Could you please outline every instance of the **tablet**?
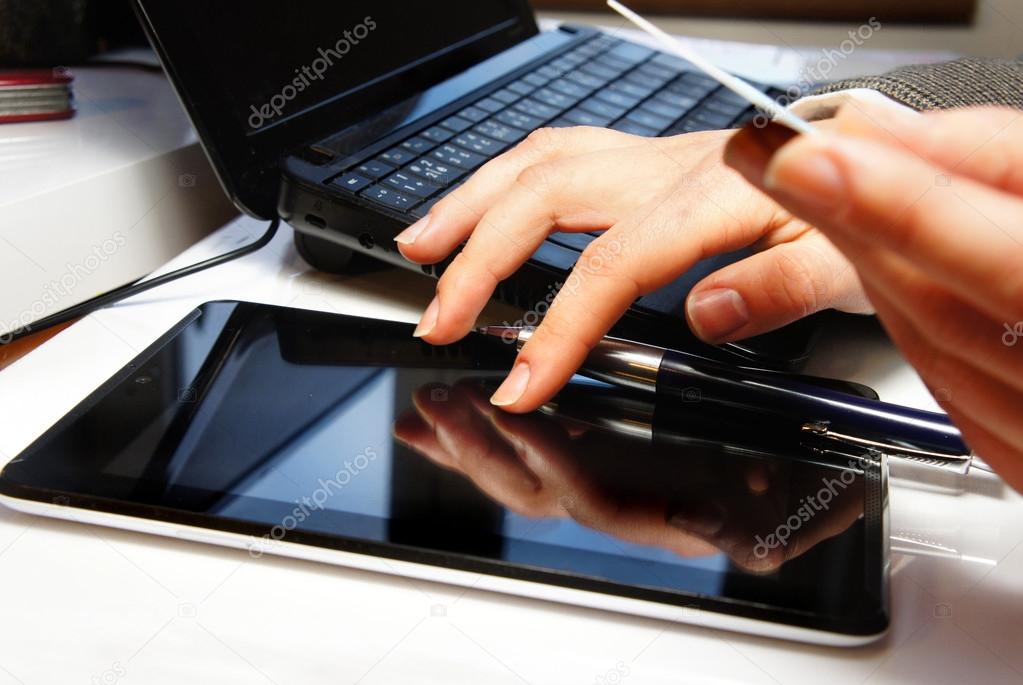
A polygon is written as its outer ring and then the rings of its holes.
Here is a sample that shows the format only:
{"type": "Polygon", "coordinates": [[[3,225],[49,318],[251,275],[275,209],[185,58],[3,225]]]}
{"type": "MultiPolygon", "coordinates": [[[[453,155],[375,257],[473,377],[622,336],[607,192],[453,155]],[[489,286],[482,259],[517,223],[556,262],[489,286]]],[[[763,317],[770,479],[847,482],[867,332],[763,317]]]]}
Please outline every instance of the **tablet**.
{"type": "Polygon", "coordinates": [[[212,302],[195,310],[7,465],[0,475],[0,499],[25,512],[242,548],[255,558],[270,553],[716,628],[833,645],[863,644],[885,633],[888,623],[887,465],[871,455],[840,454],[802,443],[798,429],[697,401],[664,407],[578,375],[557,397],[534,414],[512,416],[487,402],[514,358],[514,346],[475,334],[452,346],[436,347],[411,338],[411,325],[242,302],[212,302]]]}

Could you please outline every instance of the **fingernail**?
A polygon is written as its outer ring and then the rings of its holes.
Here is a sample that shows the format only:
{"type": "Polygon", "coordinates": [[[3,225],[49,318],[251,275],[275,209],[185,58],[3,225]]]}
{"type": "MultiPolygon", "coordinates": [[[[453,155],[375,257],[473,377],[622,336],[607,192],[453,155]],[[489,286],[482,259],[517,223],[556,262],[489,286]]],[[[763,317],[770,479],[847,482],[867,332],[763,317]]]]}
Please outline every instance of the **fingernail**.
{"type": "Polygon", "coordinates": [[[413,333],[413,337],[421,338],[430,334],[436,326],[439,314],[439,298],[435,296],[422,315],[421,319],[413,333]]]}
{"type": "Polygon", "coordinates": [[[405,245],[411,245],[420,237],[429,226],[431,215],[428,215],[420,219],[405,229],[394,238],[395,242],[405,245]]]}
{"type": "Polygon", "coordinates": [[[788,127],[772,122],[765,125],[747,124],[736,134],[728,144],[725,151],[725,162],[739,171],[751,181],[760,182],[773,156],[785,145],[799,134],[788,127]]]}
{"type": "Polygon", "coordinates": [[[763,183],[765,189],[782,193],[804,204],[823,209],[834,208],[840,204],[845,193],[845,183],[844,176],[833,158],[834,152],[840,144],[837,140],[815,140],[803,139],[780,151],[770,162],[764,174],[763,183]]]}
{"type": "Polygon", "coordinates": [[[528,385],[530,374],[529,365],[525,362],[517,362],[508,376],[491,398],[490,400],[493,405],[500,407],[508,406],[516,402],[525,392],[528,385]]]}
{"type": "Polygon", "coordinates": [[[696,293],[689,297],[687,303],[687,312],[690,323],[698,337],[706,341],[714,342],[722,340],[741,328],[749,322],[749,313],[746,303],[736,290],[719,288],[696,293]]]}

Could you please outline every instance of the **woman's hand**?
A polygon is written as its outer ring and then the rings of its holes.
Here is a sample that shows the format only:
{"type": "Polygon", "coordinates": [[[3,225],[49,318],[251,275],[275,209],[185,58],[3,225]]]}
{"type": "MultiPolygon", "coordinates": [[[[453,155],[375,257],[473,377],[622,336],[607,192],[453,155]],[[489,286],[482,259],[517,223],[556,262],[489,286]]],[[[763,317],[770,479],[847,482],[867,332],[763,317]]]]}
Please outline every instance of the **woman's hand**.
{"type": "Polygon", "coordinates": [[[638,441],[629,435],[595,429],[541,414],[513,415],[491,406],[482,383],[464,378],[452,387],[430,385],[417,389],[412,396],[414,407],[400,416],[393,427],[396,438],[437,465],[462,475],[502,506],[530,518],[570,518],[584,526],[625,542],[666,549],[682,557],[702,557],[724,552],[738,567],[753,573],[770,572],[849,528],[862,512],[862,494],[856,489],[840,490],[830,505],[800,526],[789,528],[785,522],[836,473],[835,469],[803,463],[796,470],[788,460],[772,461],[638,441]]]}
{"type": "Polygon", "coordinates": [[[573,375],[589,351],[637,298],[671,282],[702,258],[756,244],[761,252],[715,273],[696,286],[687,301],[686,318],[696,334],[708,342],[719,343],[762,333],[827,307],[853,312],[871,312],[853,269],[825,237],[768,199],[722,163],[722,150],[733,132],[710,132],[659,139],[641,138],[603,128],[540,129],[511,151],[485,165],[467,182],[436,205],[429,215],[396,238],[402,253],[414,263],[432,263],[444,258],[469,239],[438,283],[436,297],[424,313],[416,333],[432,343],[447,344],[467,334],[496,286],[523,264],[552,232],[605,232],[587,248],[492,402],[514,412],[531,411],[547,400],[573,375]]]}
{"type": "Polygon", "coordinates": [[[762,131],[745,129],[728,145],[727,161],[793,213],[819,227],[855,265],[867,292],[886,328],[960,429],[968,443],[1017,490],[1023,490],[1023,329],[1023,162],[1023,113],[1015,110],[986,108],[920,115],[898,115],[882,110],[847,107],[837,116],[837,135],[802,136],[778,148],[785,136],[771,126],[762,131]]]}

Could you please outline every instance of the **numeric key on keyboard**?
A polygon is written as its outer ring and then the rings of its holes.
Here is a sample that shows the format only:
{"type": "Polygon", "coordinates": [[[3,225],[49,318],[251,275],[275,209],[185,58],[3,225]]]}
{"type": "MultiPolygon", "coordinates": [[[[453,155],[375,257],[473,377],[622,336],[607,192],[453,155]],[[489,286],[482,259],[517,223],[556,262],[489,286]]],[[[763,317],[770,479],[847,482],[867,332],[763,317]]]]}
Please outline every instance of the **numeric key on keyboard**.
{"type": "Polygon", "coordinates": [[[389,185],[401,193],[420,198],[426,198],[436,193],[441,190],[440,186],[427,182],[413,175],[407,174],[401,172],[397,172],[386,178],[385,183],[389,185]]]}
{"type": "Polygon", "coordinates": [[[419,200],[409,197],[383,185],[376,185],[363,192],[362,197],[386,206],[403,211],[407,210],[416,204],[419,200]]]}
{"type": "Polygon", "coordinates": [[[482,165],[485,160],[484,156],[471,152],[450,144],[446,144],[438,148],[431,153],[432,157],[445,164],[459,167],[466,170],[472,170],[482,165]]]}
{"type": "Polygon", "coordinates": [[[443,164],[436,160],[428,158],[423,158],[405,167],[402,171],[416,175],[443,186],[449,185],[465,172],[461,168],[443,164]]]}

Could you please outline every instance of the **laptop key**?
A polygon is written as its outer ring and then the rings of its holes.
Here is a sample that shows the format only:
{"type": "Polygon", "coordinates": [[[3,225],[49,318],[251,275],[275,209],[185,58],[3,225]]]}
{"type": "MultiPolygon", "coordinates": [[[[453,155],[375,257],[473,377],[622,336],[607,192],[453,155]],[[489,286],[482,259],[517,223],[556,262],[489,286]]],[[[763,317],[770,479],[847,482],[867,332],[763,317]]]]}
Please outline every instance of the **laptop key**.
{"type": "Polygon", "coordinates": [[[505,104],[492,98],[485,98],[475,103],[475,106],[487,112],[492,114],[502,110],[505,108],[505,104]]]}
{"type": "Polygon", "coordinates": [[[612,129],[631,134],[648,137],[656,136],[658,131],[644,126],[628,119],[623,119],[611,125],[612,129]]]}
{"type": "Polygon", "coordinates": [[[517,93],[506,88],[498,91],[491,96],[494,99],[507,105],[517,101],[521,96],[517,93]]]}
{"type": "Polygon", "coordinates": [[[478,123],[489,116],[488,112],[476,106],[470,106],[460,111],[457,116],[468,120],[474,123],[478,123]]]}
{"type": "Polygon", "coordinates": [[[618,106],[623,107],[627,110],[630,109],[640,102],[644,98],[613,90],[606,89],[598,91],[594,94],[593,98],[599,100],[618,106]]]}
{"type": "Polygon", "coordinates": [[[451,130],[438,125],[439,126],[434,126],[422,132],[420,135],[438,144],[445,142],[453,136],[455,133],[451,130]]]}
{"type": "Polygon", "coordinates": [[[371,184],[372,180],[354,172],[348,172],[332,181],[333,185],[346,189],[352,192],[356,192],[371,184]]]}
{"type": "Polygon", "coordinates": [[[580,125],[602,127],[606,127],[619,116],[609,116],[597,114],[580,108],[576,108],[566,113],[562,118],[576,125],[580,125]]]}
{"type": "Polygon", "coordinates": [[[535,90],[535,86],[534,86],[522,79],[520,79],[508,85],[507,89],[519,95],[525,96],[535,90]]]}
{"type": "Polygon", "coordinates": [[[435,143],[427,139],[416,136],[403,142],[400,146],[403,148],[418,155],[426,152],[434,147],[435,143]]]}
{"type": "Polygon", "coordinates": [[[366,162],[356,168],[360,173],[373,180],[377,180],[391,173],[396,167],[377,158],[366,162]]]}
{"type": "Polygon", "coordinates": [[[442,163],[462,168],[466,170],[474,170],[484,163],[487,159],[483,156],[450,144],[446,144],[434,150],[430,155],[442,163]]]}
{"type": "Polygon", "coordinates": [[[404,211],[410,208],[419,201],[383,185],[375,185],[363,192],[362,197],[388,207],[404,211]]]}
{"type": "Polygon", "coordinates": [[[508,126],[525,130],[532,130],[538,128],[543,125],[544,119],[532,116],[513,109],[508,109],[494,116],[496,120],[508,126]]]}
{"type": "Polygon", "coordinates": [[[456,115],[448,118],[441,122],[441,126],[457,133],[459,133],[469,128],[473,125],[472,121],[463,118],[456,115]]]}
{"type": "Polygon", "coordinates": [[[670,81],[679,76],[678,70],[674,70],[657,64],[652,62],[647,62],[636,69],[636,73],[642,74],[645,76],[659,81],[662,85],[670,81]]]}
{"type": "Polygon", "coordinates": [[[414,159],[417,155],[414,153],[399,147],[395,147],[379,155],[378,159],[382,160],[395,166],[400,166],[414,159]]]}
{"type": "Polygon", "coordinates": [[[615,92],[619,92],[634,97],[638,101],[644,99],[658,89],[656,85],[642,84],[630,81],[623,80],[612,83],[608,86],[608,90],[615,92]]]}
{"type": "Polygon", "coordinates": [[[668,91],[662,91],[649,100],[668,107],[673,107],[678,111],[680,115],[690,110],[699,102],[699,98],[691,95],[676,93],[668,91]]]}
{"type": "Polygon", "coordinates": [[[492,119],[480,124],[473,129],[473,131],[490,138],[506,143],[511,144],[517,142],[526,136],[527,132],[510,126],[504,125],[492,119]]]}
{"type": "Polygon", "coordinates": [[[584,233],[556,232],[547,239],[556,244],[576,250],[582,253],[596,237],[588,233],[584,233]]]}
{"type": "Polygon", "coordinates": [[[580,66],[579,72],[590,74],[599,78],[605,79],[605,83],[609,82],[620,75],[623,70],[613,68],[594,62],[590,62],[580,66]]]}
{"type": "Polygon", "coordinates": [[[647,111],[640,107],[627,115],[626,119],[634,122],[658,132],[665,130],[672,124],[675,119],[661,116],[652,112],[647,111]]]}
{"type": "Polygon", "coordinates": [[[642,103],[641,109],[645,110],[674,121],[685,115],[690,108],[681,108],[655,98],[642,103]]]}
{"type": "Polygon", "coordinates": [[[616,105],[594,98],[590,98],[580,103],[578,107],[599,116],[608,118],[612,121],[622,116],[630,108],[620,105],[616,105]]]}
{"type": "Polygon", "coordinates": [[[717,130],[718,127],[687,118],[677,125],[668,132],[673,134],[676,132],[681,133],[685,133],[717,130]]]}
{"type": "Polygon", "coordinates": [[[595,88],[583,86],[571,80],[567,76],[549,83],[548,88],[573,98],[577,101],[589,95],[595,88]]]}
{"type": "Polygon", "coordinates": [[[714,129],[723,129],[727,127],[735,117],[721,114],[705,110],[699,109],[688,118],[693,121],[710,126],[714,129]]]}
{"type": "Polygon", "coordinates": [[[599,77],[579,70],[568,73],[565,78],[575,82],[584,87],[593,90],[604,86],[612,79],[599,77]]]}
{"type": "Polygon", "coordinates": [[[462,169],[444,164],[436,160],[427,157],[416,161],[404,168],[402,171],[416,175],[443,186],[449,185],[464,173],[462,169]]]}
{"type": "Polygon", "coordinates": [[[542,77],[548,80],[548,81],[559,77],[565,72],[563,70],[556,68],[549,64],[541,67],[535,72],[538,76],[542,77]]]}
{"type": "Polygon", "coordinates": [[[514,109],[525,113],[532,116],[547,120],[557,116],[562,110],[540,102],[531,98],[527,98],[514,105],[514,109]]]}
{"type": "Polygon", "coordinates": [[[488,156],[493,156],[499,153],[509,145],[471,131],[467,131],[462,133],[450,142],[474,152],[488,156]]]}
{"type": "Polygon", "coordinates": [[[695,71],[696,67],[690,62],[681,58],[665,53],[658,53],[646,64],[651,65],[657,65],[668,69],[674,72],[680,72],[695,71]]]}
{"type": "Polygon", "coordinates": [[[536,72],[524,76],[521,80],[535,87],[541,87],[547,84],[551,79],[544,76],[536,72]]]}
{"type": "Polygon", "coordinates": [[[441,187],[425,181],[416,176],[399,172],[393,174],[385,179],[385,183],[389,185],[401,193],[415,197],[422,198],[426,198],[440,191],[441,187]]]}
{"type": "Polygon", "coordinates": [[[653,56],[655,52],[648,48],[632,43],[622,42],[611,49],[607,54],[626,63],[637,64],[653,56]]]}
{"type": "Polygon", "coordinates": [[[574,105],[580,98],[570,97],[560,92],[555,91],[548,88],[544,88],[535,92],[532,97],[543,103],[563,111],[574,105]]]}
{"type": "Polygon", "coordinates": [[[719,95],[716,94],[701,104],[701,110],[712,112],[728,118],[733,119],[747,109],[748,103],[743,102],[741,103],[720,99],[719,95]]]}
{"type": "Polygon", "coordinates": [[[630,69],[634,68],[635,64],[617,59],[607,53],[595,59],[593,63],[615,70],[619,75],[630,69]]]}

